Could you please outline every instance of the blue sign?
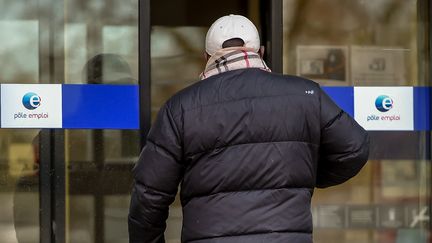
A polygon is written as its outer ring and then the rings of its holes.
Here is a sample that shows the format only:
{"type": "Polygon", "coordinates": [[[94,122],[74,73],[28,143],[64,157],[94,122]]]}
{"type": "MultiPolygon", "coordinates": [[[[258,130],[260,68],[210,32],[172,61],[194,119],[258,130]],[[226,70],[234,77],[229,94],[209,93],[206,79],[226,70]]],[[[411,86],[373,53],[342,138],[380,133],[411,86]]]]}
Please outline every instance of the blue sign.
{"type": "MultiPolygon", "coordinates": [[[[0,85],[1,110],[0,115],[2,127],[27,128],[53,128],[76,129],[139,129],[139,85],[94,85],[90,84],[80,85],[69,84],[59,85],[58,95],[54,95],[56,85],[32,84],[27,85],[9,84],[0,85]]],[[[413,113],[412,118],[415,124],[411,130],[420,131],[431,130],[431,87],[412,87],[413,91],[413,113]]],[[[354,106],[364,109],[368,103],[360,99],[360,104],[354,104],[356,87],[321,87],[346,113],[353,117],[361,111],[355,111],[354,106]]],[[[394,98],[387,95],[385,91],[391,88],[383,86],[382,93],[373,97],[374,101],[370,109],[385,114],[392,112],[394,104],[394,98]]],[[[390,87],[394,89],[399,87],[390,87]]],[[[360,87],[364,89],[368,87],[360,87]]]]}
{"type": "Polygon", "coordinates": [[[414,130],[423,131],[430,131],[431,129],[431,120],[432,122],[431,115],[431,94],[432,88],[430,87],[414,87],[413,93],[414,101],[414,130]]]}
{"type": "Polygon", "coordinates": [[[333,100],[337,105],[352,117],[354,117],[354,87],[322,87],[322,88],[333,100]]]}
{"type": "Polygon", "coordinates": [[[124,129],[139,129],[139,98],[137,85],[63,85],[62,88],[63,99],[62,103],[63,121],[63,128],[74,129],[124,129]]]}

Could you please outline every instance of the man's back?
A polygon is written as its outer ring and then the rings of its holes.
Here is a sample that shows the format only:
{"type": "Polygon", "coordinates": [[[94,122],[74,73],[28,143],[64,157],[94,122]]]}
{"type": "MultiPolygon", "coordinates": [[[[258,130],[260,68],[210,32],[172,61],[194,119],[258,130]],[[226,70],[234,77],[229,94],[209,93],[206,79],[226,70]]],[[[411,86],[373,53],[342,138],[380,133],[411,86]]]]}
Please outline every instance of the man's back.
{"type": "Polygon", "coordinates": [[[363,129],[336,106],[314,82],[300,78],[273,74],[254,68],[226,72],[206,79],[182,91],[169,100],[160,113],[157,120],[148,137],[148,142],[135,169],[136,189],[141,197],[131,198],[141,205],[141,216],[131,211],[130,222],[136,221],[142,231],[154,231],[153,240],[144,242],[162,242],[167,207],[172,201],[177,189],[177,183],[181,182],[181,200],[183,208],[183,219],[182,242],[312,242],[312,223],[310,209],[310,202],[314,187],[324,187],[342,183],[356,174],[367,160],[367,135],[363,129]]]}

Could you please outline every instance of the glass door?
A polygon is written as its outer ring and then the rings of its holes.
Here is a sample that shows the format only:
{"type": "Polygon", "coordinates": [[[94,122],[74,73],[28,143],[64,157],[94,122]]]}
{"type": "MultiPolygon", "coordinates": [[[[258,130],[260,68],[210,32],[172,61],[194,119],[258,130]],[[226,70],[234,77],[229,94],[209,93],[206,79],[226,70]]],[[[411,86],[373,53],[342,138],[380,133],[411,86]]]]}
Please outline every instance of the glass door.
{"type": "Polygon", "coordinates": [[[430,66],[429,45],[430,31],[427,17],[430,13],[430,1],[412,0],[406,1],[392,0],[388,1],[298,0],[283,1],[283,72],[309,78],[332,90],[332,86],[345,86],[353,104],[353,117],[368,130],[371,138],[371,149],[369,161],[360,174],[345,184],[324,190],[316,190],[313,201],[314,233],[315,242],[375,242],[379,243],[430,242],[431,238],[430,210],[431,200],[430,99],[430,66]],[[388,105],[382,106],[384,98],[388,105]],[[423,120],[429,122],[422,125],[423,120]]]}
{"type": "MultiPolygon", "coordinates": [[[[132,178],[131,170],[139,154],[140,142],[138,99],[139,85],[139,9],[148,10],[148,1],[131,0],[127,1],[99,0],[71,1],[67,0],[19,1],[0,1],[0,77],[2,105],[2,128],[0,132],[0,242],[10,243],[23,242],[128,242],[127,219],[132,178]],[[29,118],[30,110],[39,111],[46,103],[56,103],[63,115],[57,126],[35,125],[35,130],[25,126],[12,130],[4,121],[9,116],[7,104],[10,93],[8,84],[20,84],[14,87],[30,88],[49,93],[45,96],[37,92],[27,92],[28,101],[19,100],[17,107],[29,112],[19,113],[12,120],[29,118]],[[117,115],[119,106],[111,106],[112,94],[133,107],[122,107],[132,113],[124,117],[112,119],[99,114],[117,115]],[[75,109],[78,115],[88,112],[84,121],[91,125],[80,125],[83,120],[65,120],[66,115],[73,117],[69,112],[75,109]],[[27,86],[31,84],[55,85],[60,96],[53,100],[46,98],[54,92],[47,86],[27,86]],[[135,124],[125,127],[105,124],[114,120],[121,122],[131,120],[135,124]],[[89,100],[98,104],[105,100],[106,106],[95,107],[89,100]]],[[[48,113],[40,113],[42,117],[33,116],[38,120],[48,117],[48,113]]],[[[50,112],[49,116],[57,116],[57,112],[50,112]]]]}
{"type": "MultiPolygon", "coordinates": [[[[39,141],[40,129],[0,129],[0,221],[0,240],[5,243],[28,242],[40,242],[41,217],[39,213],[41,193],[40,187],[42,183],[39,176],[40,163],[41,159],[39,141]]],[[[49,82],[46,78],[49,72],[46,65],[48,56],[47,50],[48,34],[42,27],[46,22],[38,16],[48,12],[43,8],[39,9],[37,1],[0,1],[0,84],[35,84],[49,82]]]]}
{"type": "MultiPolygon", "coordinates": [[[[65,129],[65,158],[66,172],[65,177],[66,221],[66,242],[78,242],[82,243],[101,242],[128,242],[127,225],[127,219],[132,178],[131,171],[139,153],[140,147],[139,130],[101,129],[65,129]]],[[[86,0],[80,1],[64,0],[64,7],[64,36],[65,40],[64,53],[65,69],[64,73],[65,83],[70,84],[83,84],[93,86],[118,86],[118,89],[132,85],[138,88],[139,70],[138,26],[139,22],[139,1],[86,0]]],[[[100,107],[100,109],[113,109],[113,107],[100,107]]],[[[100,94],[103,100],[104,95],[100,94]]]]}
{"type": "MultiPolygon", "coordinates": [[[[199,75],[203,71],[205,64],[204,52],[205,37],[208,29],[213,22],[218,18],[222,16],[234,13],[244,15],[251,19],[258,28],[262,28],[261,21],[261,12],[265,10],[260,8],[260,1],[246,1],[242,0],[232,1],[206,1],[192,0],[170,1],[164,0],[162,1],[151,1],[151,99],[151,108],[152,118],[155,118],[157,113],[166,100],[183,88],[199,81],[199,75]]],[[[171,206],[165,236],[166,241],[172,243],[179,243],[182,225],[182,209],[178,196],[175,201],[171,206]]]]}

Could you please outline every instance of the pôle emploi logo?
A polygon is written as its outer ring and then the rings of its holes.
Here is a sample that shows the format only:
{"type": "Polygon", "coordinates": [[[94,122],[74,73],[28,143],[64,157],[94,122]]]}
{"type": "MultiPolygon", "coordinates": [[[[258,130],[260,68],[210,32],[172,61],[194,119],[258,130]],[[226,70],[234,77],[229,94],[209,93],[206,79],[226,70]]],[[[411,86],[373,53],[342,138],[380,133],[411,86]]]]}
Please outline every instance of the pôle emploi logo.
{"type": "MultiPolygon", "coordinates": [[[[33,92],[27,92],[22,98],[22,103],[25,108],[30,111],[32,111],[41,106],[41,104],[42,100],[41,100],[40,96],[33,92]]],[[[35,113],[31,112],[28,113],[24,112],[18,112],[14,114],[14,119],[44,119],[48,118],[48,113],[42,113],[44,112],[39,113],[35,113]]]]}
{"type": "Polygon", "coordinates": [[[22,99],[22,102],[25,108],[26,108],[29,110],[33,110],[37,108],[41,105],[41,99],[36,93],[30,92],[24,95],[22,99]]]}
{"type": "Polygon", "coordinates": [[[390,97],[386,95],[381,95],[377,97],[375,101],[375,105],[377,109],[378,110],[382,112],[386,112],[393,108],[393,99],[390,97]]]}
{"type": "MultiPolygon", "coordinates": [[[[375,100],[375,105],[376,109],[382,113],[385,113],[391,110],[394,106],[394,102],[392,98],[390,96],[386,95],[379,95],[375,100]]],[[[394,115],[372,114],[367,117],[367,121],[369,122],[374,121],[380,121],[378,120],[385,121],[399,121],[400,119],[400,115],[394,115]]]]}

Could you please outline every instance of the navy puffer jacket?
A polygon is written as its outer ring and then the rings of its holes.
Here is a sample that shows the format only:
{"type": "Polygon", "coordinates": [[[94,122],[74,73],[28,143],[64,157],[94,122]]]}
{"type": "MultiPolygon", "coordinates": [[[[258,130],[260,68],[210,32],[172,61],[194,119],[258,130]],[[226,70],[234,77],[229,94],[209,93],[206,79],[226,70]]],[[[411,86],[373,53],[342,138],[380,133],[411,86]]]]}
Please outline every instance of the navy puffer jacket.
{"type": "Polygon", "coordinates": [[[195,84],[176,94],[162,107],[147,139],[147,143],[134,170],[135,184],[132,195],[129,222],[130,242],[164,242],[165,221],[168,215],[168,207],[174,200],[179,183],[181,183],[181,201],[183,208],[182,242],[200,243],[279,242],[312,242],[312,224],[310,203],[314,188],[337,185],[356,175],[367,161],[369,144],[368,135],[351,117],[344,112],[313,82],[299,77],[279,75],[256,69],[241,69],[216,75],[195,84]]]}

